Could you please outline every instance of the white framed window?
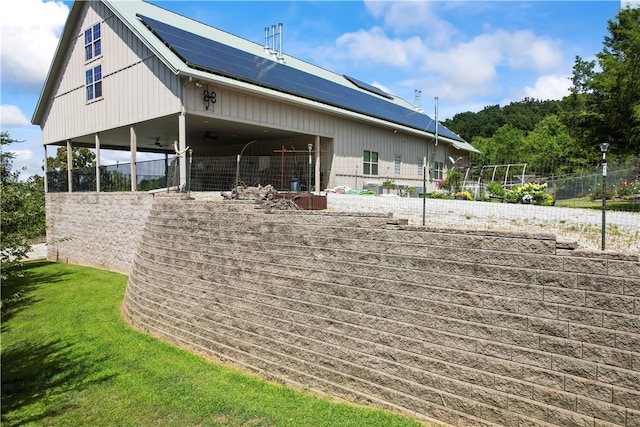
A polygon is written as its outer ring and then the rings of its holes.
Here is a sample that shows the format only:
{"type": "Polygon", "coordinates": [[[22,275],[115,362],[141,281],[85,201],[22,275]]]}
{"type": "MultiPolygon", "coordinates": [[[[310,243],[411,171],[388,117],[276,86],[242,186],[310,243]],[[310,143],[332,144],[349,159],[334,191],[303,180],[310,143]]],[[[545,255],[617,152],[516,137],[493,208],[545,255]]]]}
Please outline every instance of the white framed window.
{"type": "Polygon", "coordinates": [[[438,180],[442,180],[443,178],[444,166],[444,162],[434,161],[433,179],[438,180]]]}
{"type": "Polygon", "coordinates": [[[95,58],[100,56],[102,54],[101,39],[101,24],[97,23],[89,28],[85,29],[84,34],[85,57],[85,61],[89,61],[95,58]]]}
{"type": "Polygon", "coordinates": [[[424,173],[424,169],[423,171],[424,165],[424,157],[418,157],[417,160],[416,165],[417,163],[417,176],[418,176],[422,177],[424,173]]]}
{"type": "Polygon", "coordinates": [[[364,175],[378,175],[378,163],[379,157],[377,152],[365,150],[363,153],[363,171],[364,175]]]}
{"type": "Polygon", "coordinates": [[[89,101],[96,99],[101,98],[103,93],[102,88],[102,73],[101,64],[87,70],[86,71],[86,80],[85,84],[86,90],[86,100],[89,101]]]}
{"type": "Polygon", "coordinates": [[[394,173],[397,177],[398,176],[401,174],[401,154],[394,154],[394,173]]]}

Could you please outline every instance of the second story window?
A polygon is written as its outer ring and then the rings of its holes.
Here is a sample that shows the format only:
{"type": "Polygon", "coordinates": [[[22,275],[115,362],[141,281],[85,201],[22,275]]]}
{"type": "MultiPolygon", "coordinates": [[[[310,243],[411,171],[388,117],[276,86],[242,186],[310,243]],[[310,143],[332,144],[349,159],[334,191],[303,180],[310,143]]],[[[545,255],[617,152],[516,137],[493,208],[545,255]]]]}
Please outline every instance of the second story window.
{"type": "Polygon", "coordinates": [[[86,70],[86,93],[87,95],[86,100],[89,101],[102,97],[102,72],[101,65],[99,65],[90,69],[86,70]]]}
{"type": "Polygon", "coordinates": [[[85,58],[86,62],[90,60],[101,55],[102,54],[101,41],[101,24],[97,23],[84,31],[85,58]]]}

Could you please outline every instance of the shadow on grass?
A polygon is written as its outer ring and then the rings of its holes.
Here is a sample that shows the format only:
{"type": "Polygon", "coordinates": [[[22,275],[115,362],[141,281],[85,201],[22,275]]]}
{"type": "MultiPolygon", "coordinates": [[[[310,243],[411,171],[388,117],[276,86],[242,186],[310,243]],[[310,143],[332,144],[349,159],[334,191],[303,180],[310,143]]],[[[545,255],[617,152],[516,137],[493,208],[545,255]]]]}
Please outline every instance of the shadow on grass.
{"type": "Polygon", "coordinates": [[[95,355],[79,352],[75,345],[58,340],[43,344],[22,344],[18,348],[2,349],[2,373],[1,384],[2,390],[1,413],[2,425],[22,425],[28,423],[42,424],[43,420],[69,410],[73,407],[64,396],[66,393],[83,390],[88,384],[110,380],[115,374],[99,374],[94,367],[99,363],[95,355]]]}
{"type": "Polygon", "coordinates": [[[61,281],[65,273],[55,274],[45,274],[41,272],[42,269],[38,268],[53,263],[46,261],[33,261],[27,263],[18,271],[22,273],[22,277],[15,275],[9,279],[2,282],[1,291],[2,296],[0,308],[2,326],[0,331],[5,332],[8,319],[9,320],[24,308],[36,302],[31,293],[39,284],[49,283],[55,283],[61,281]]]}

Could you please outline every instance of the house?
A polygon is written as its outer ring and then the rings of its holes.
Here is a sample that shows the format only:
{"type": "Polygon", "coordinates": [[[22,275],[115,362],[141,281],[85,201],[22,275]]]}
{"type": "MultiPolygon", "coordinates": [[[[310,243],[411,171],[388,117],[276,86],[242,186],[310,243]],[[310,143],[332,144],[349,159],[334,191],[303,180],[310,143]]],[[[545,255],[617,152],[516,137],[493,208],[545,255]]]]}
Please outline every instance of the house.
{"type": "MultiPolygon", "coordinates": [[[[202,167],[209,159],[224,157],[236,159],[239,171],[241,155],[256,158],[260,172],[277,169],[277,158],[292,153],[309,153],[311,184],[314,188],[345,186],[358,189],[393,179],[397,185],[422,187],[424,165],[429,166],[428,190],[450,167],[449,158],[466,158],[475,148],[412,104],[354,77],[337,74],[287,55],[283,50],[283,25],[265,27],[264,44],[249,41],[143,1],[75,1],[72,7],[31,122],[41,127],[46,159],[50,146],[86,147],[96,151],[96,175],[95,190],[100,191],[100,149],[127,150],[131,155],[131,191],[137,190],[136,154],[146,152],[170,154],[185,153],[179,160],[179,185],[184,188],[191,171],[202,167]],[[186,161],[188,148],[192,156],[191,163],[186,161]]],[[[70,170],[67,191],[73,191],[70,170]]]]}

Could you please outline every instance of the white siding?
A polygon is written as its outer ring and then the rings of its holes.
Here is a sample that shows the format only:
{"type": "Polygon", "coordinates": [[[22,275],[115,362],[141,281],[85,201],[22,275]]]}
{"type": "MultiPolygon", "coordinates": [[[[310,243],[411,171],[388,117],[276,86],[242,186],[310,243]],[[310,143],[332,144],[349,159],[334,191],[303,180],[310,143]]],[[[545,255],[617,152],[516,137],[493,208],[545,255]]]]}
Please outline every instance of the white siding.
{"type": "Polygon", "coordinates": [[[305,134],[332,137],[334,130],[335,117],[330,115],[304,108],[288,103],[253,94],[232,90],[224,87],[211,85],[200,88],[194,85],[189,85],[186,90],[186,103],[187,113],[219,119],[264,126],[273,128],[284,129],[305,134]],[[202,100],[202,94],[205,89],[210,91],[215,91],[217,101],[206,110],[202,100]]]}
{"type": "Polygon", "coordinates": [[[101,2],[86,2],[85,13],[78,28],[74,29],[77,36],[74,42],[70,43],[68,51],[64,53],[67,59],[65,67],[57,78],[55,95],[48,105],[49,109],[43,123],[43,140],[45,144],[139,122],[152,118],[177,113],[180,109],[180,85],[178,77],[169,71],[124,25],[101,2]],[[102,56],[89,63],[85,63],[83,29],[101,21],[102,41],[102,56]],[[103,99],[87,103],[85,88],[85,69],[102,63],[103,87],[103,99]]]}

